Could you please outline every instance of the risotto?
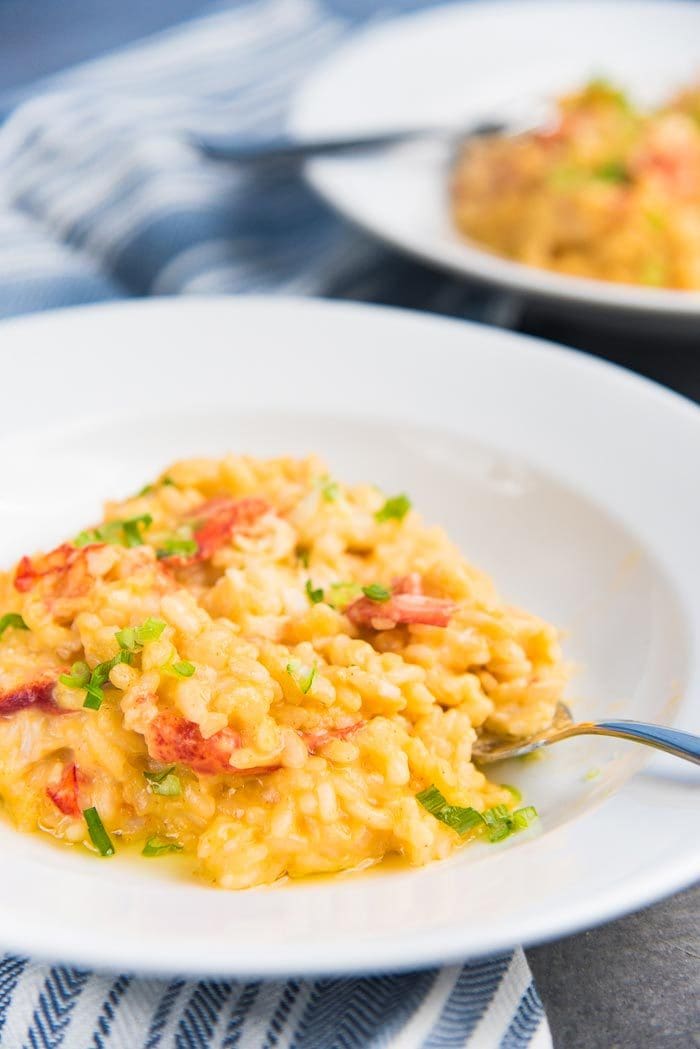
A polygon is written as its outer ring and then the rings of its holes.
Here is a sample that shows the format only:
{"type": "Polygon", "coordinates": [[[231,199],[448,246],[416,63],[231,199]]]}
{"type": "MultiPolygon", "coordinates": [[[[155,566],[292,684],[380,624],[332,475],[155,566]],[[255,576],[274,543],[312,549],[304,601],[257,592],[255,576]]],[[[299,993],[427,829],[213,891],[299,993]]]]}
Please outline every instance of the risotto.
{"type": "Polygon", "coordinates": [[[47,553],[24,557],[0,579],[0,794],[13,824],[107,856],[131,844],[149,858],[176,851],[191,857],[200,877],[226,888],[244,888],[280,879],[367,866],[395,853],[417,866],[446,856],[470,839],[497,840],[528,824],[535,814],[532,808],[515,809],[514,791],[489,781],[470,759],[478,732],[519,735],[547,727],[567,678],[554,628],[528,613],[502,603],[489,579],[467,563],[440,528],[425,526],[405,495],[388,497],[370,485],[347,486],[330,477],[317,459],[231,457],[180,461],[133,497],[107,505],[103,521],[47,553]]]}
{"type": "Polygon", "coordinates": [[[581,91],[560,100],[555,124],[547,129],[512,137],[490,137],[469,143],[455,166],[451,188],[452,210],[457,229],[476,242],[510,259],[576,276],[677,289],[700,289],[700,87],[686,90],[662,108],[648,113],[635,108],[624,94],[604,81],[594,81],[581,91]]]}

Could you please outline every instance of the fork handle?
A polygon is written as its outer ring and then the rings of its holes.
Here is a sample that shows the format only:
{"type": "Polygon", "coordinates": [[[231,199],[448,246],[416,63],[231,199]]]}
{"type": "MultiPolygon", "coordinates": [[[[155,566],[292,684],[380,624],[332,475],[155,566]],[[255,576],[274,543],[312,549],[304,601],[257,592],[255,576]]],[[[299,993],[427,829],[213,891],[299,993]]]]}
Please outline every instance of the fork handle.
{"type": "Polygon", "coordinates": [[[459,130],[440,125],[346,135],[339,135],[301,139],[285,133],[273,137],[248,136],[237,134],[197,134],[190,136],[191,142],[209,159],[245,166],[281,163],[299,163],[314,157],[342,155],[357,152],[366,153],[421,139],[443,139],[464,141],[468,139],[503,132],[506,127],[505,122],[485,119],[459,130]]]}
{"type": "Polygon", "coordinates": [[[700,765],[700,737],[674,728],[625,720],[616,721],[609,720],[575,726],[584,734],[593,734],[617,737],[646,744],[673,755],[690,761],[700,765]]]}

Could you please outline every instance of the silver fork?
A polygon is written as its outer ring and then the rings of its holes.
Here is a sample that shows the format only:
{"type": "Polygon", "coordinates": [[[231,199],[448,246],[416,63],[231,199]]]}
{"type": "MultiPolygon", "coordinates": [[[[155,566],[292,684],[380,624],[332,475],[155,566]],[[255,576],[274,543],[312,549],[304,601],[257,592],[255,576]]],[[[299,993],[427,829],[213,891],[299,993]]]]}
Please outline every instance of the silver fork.
{"type": "Polygon", "coordinates": [[[191,143],[209,158],[238,165],[254,165],[283,163],[296,164],[315,157],[374,152],[405,143],[420,140],[441,140],[450,144],[454,153],[470,139],[495,134],[520,134],[544,124],[552,115],[551,103],[544,97],[514,99],[496,115],[481,118],[464,125],[436,125],[362,133],[316,136],[306,139],[283,133],[276,136],[259,136],[242,133],[192,133],[189,137],[191,143]]]}
{"type": "Polygon", "coordinates": [[[457,139],[461,141],[490,134],[504,134],[508,126],[504,122],[483,122],[460,132],[434,128],[420,128],[345,136],[335,136],[301,140],[285,134],[263,139],[234,135],[191,135],[192,142],[207,158],[239,165],[277,164],[281,163],[294,164],[316,157],[375,152],[412,141],[434,139],[457,139]]]}
{"type": "Polygon", "coordinates": [[[528,754],[562,740],[582,735],[598,735],[615,737],[647,745],[700,765],[700,737],[674,728],[627,720],[608,720],[592,722],[575,722],[567,706],[560,702],[557,706],[552,724],[545,730],[532,736],[508,739],[492,736],[482,736],[475,742],[472,752],[473,760],[478,764],[484,765],[528,754]]]}

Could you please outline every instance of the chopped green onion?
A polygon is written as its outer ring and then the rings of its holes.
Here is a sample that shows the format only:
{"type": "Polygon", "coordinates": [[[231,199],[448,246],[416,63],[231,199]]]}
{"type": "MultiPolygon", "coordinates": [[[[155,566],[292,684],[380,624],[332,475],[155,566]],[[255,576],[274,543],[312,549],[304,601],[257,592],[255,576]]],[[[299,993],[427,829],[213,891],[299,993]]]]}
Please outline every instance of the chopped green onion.
{"type": "Polygon", "coordinates": [[[597,179],[616,184],[623,184],[628,182],[630,177],[628,170],[623,162],[614,160],[610,160],[602,164],[595,170],[594,174],[597,179]]]}
{"type": "Polygon", "coordinates": [[[380,523],[391,519],[402,520],[411,508],[411,501],[407,495],[403,493],[387,499],[382,508],[374,514],[375,520],[380,523]]]}
{"type": "Polygon", "coordinates": [[[121,648],[119,653],[111,659],[97,665],[93,670],[89,680],[85,686],[86,695],[83,705],[87,709],[99,710],[104,698],[103,686],[107,683],[111,670],[120,663],[131,663],[131,653],[121,648]]]}
{"type": "Polygon", "coordinates": [[[308,597],[312,604],[316,604],[322,602],[324,598],[324,592],[322,588],[314,588],[311,579],[307,579],[305,585],[305,590],[308,597]]]}
{"type": "Polygon", "coordinates": [[[494,806],[482,814],[473,808],[450,805],[439,790],[433,785],[416,795],[416,799],[433,816],[461,834],[479,825],[485,828],[492,843],[502,840],[512,834],[529,826],[537,817],[536,809],[531,806],[519,809],[511,814],[505,805],[494,806]]]}
{"type": "Polygon", "coordinates": [[[331,598],[330,603],[332,607],[338,610],[342,610],[362,593],[362,589],[357,583],[349,582],[337,582],[331,584],[330,588],[331,592],[331,598]]]}
{"type": "Polygon", "coordinates": [[[76,547],[82,547],[98,541],[97,534],[97,529],[87,530],[82,531],[74,538],[73,542],[76,547]]]}
{"type": "Polygon", "coordinates": [[[509,836],[512,831],[510,819],[510,815],[506,806],[502,805],[498,805],[484,812],[482,818],[487,827],[489,839],[492,843],[503,839],[509,836]]]}
{"type": "Polygon", "coordinates": [[[462,835],[473,827],[481,823],[482,818],[478,811],[470,807],[455,806],[448,804],[441,792],[433,785],[416,795],[417,800],[429,813],[462,835]]]}
{"type": "Polygon", "coordinates": [[[73,663],[70,674],[63,674],[59,676],[59,681],[68,687],[74,689],[86,687],[90,679],[91,672],[87,663],[81,661],[73,663]]]}
{"type": "Polygon", "coordinates": [[[286,670],[295,682],[297,686],[303,694],[307,694],[311,688],[317,672],[317,667],[315,663],[310,669],[304,666],[300,661],[294,660],[287,664],[286,670]]]}
{"type": "Polygon", "coordinates": [[[81,532],[74,540],[74,546],[81,547],[94,543],[104,543],[129,547],[143,545],[142,531],[149,527],[153,520],[151,514],[144,514],[129,519],[109,521],[98,527],[81,532]]]}
{"type": "Polygon", "coordinates": [[[146,484],[137,494],[137,497],[141,497],[149,494],[154,491],[154,485],[150,484],[146,484]]]}
{"type": "Polygon", "coordinates": [[[170,476],[166,475],[166,476],[162,478],[161,482],[160,482],[162,486],[177,486],[176,483],[170,476]]]}
{"type": "Polygon", "coordinates": [[[298,547],[296,550],[296,555],[299,561],[303,567],[308,568],[309,566],[309,562],[310,552],[308,548],[302,547],[298,547]]]}
{"type": "Polygon", "coordinates": [[[512,816],[512,822],[515,830],[519,830],[525,828],[538,818],[538,814],[536,810],[533,806],[528,806],[519,809],[514,812],[512,816]]]}
{"type": "Polygon", "coordinates": [[[146,642],[159,639],[167,624],[163,621],[150,617],[137,627],[126,628],[116,632],[115,637],[120,647],[130,652],[137,652],[146,642]]]}
{"type": "Polygon", "coordinates": [[[374,583],[366,587],[362,587],[362,593],[368,598],[373,601],[381,603],[388,601],[391,597],[391,591],[379,584],[374,583]]]}
{"type": "Polygon", "coordinates": [[[632,112],[632,107],[626,94],[604,77],[597,77],[590,80],[585,89],[585,95],[590,96],[597,97],[601,100],[610,102],[614,104],[622,110],[628,112],[632,112]]]}
{"type": "Polygon", "coordinates": [[[522,800],[522,794],[520,790],[516,787],[512,785],[508,784],[500,784],[504,789],[508,790],[517,803],[522,800]]]}
{"type": "Polygon", "coordinates": [[[89,709],[99,710],[104,698],[103,686],[108,682],[110,671],[120,663],[130,664],[132,660],[132,654],[127,650],[122,648],[116,656],[109,660],[98,664],[91,672],[87,662],[78,662],[73,664],[70,675],[64,674],[59,676],[59,681],[71,689],[86,689],[86,695],[83,706],[89,709]]]}
{"type": "Polygon", "coordinates": [[[5,613],[0,619],[0,639],[6,630],[11,627],[15,629],[25,630],[29,629],[22,616],[17,613],[5,613]]]}
{"type": "Polygon", "coordinates": [[[489,825],[509,817],[509,811],[506,805],[500,805],[494,806],[483,813],[484,821],[489,825]]]}
{"type": "Polygon", "coordinates": [[[179,678],[190,678],[195,672],[196,668],[194,664],[188,661],[183,660],[170,664],[163,669],[165,672],[179,678]]]}
{"type": "Polygon", "coordinates": [[[152,836],[147,841],[142,851],[142,855],[149,857],[153,857],[172,852],[180,852],[184,848],[180,844],[158,836],[152,836]]]}
{"type": "Polygon", "coordinates": [[[94,687],[89,684],[86,688],[86,695],[82,706],[87,709],[98,710],[100,709],[104,698],[103,690],[99,687],[94,687]]]}
{"type": "Polygon", "coordinates": [[[416,794],[416,798],[423,807],[431,814],[435,816],[447,805],[446,800],[440,791],[433,785],[416,794]]]}
{"type": "Polygon", "coordinates": [[[192,538],[184,538],[172,537],[164,539],[160,542],[156,552],[157,559],[161,559],[172,556],[182,556],[186,557],[194,555],[199,551],[198,543],[192,538]]]}
{"type": "Polygon", "coordinates": [[[148,781],[149,789],[152,793],[163,796],[177,796],[181,794],[181,783],[179,778],[174,771],[176,766],[171,766],[160,772],[155,772],[143,771],[144,778],[148,781]]]}
{"type": "Polygon", "coordinates": [[[91,841],[101,856],[114,856],[115,850],[111,840],[101,820],[96,808],[92,807],[84,810],[83,814],[91,841]]]}
{"type": "Polygon", "coordinates": [[[144,541],[142,537],[141,530],[146,528],[152,524],[152,517],[148,513],[139,517],[124,521],[122,524],[124,536],[124,545],[130,548],[142,545],[144,541]]]}
{"type": "Polygon", "coordinates": [[[328,474],[319,477],[317,483],[322,496],[325,501],[331,502],[336,501],[340,493],[339,486],[328,474]]]}

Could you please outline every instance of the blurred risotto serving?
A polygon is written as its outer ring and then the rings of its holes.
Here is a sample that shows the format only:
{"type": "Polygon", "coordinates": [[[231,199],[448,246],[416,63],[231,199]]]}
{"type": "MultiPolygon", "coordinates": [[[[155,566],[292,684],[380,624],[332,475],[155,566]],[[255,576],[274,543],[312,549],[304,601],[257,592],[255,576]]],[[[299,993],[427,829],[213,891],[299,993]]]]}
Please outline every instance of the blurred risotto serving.
{"type": "Polygon", "coordinates": [[[199,875],[226,888],[247,887],[280,879],[366,866],[396,852],[416,866],[448,855],[466,839],[497,841],[527,825],[537,815],[531,807],[517,809],[513,789],[490,783],[470,760],[476,733],[524,734],[548,725],[566,680],[555,629],[532,615],[502,603],[489,580],[468,564],[439,528],[425,526],[404,494],[388,498],[369,485],[347,487],[328,476],[318,460],[230,458],[184,461],[125,502],[107,504],[105,520],[49,552],[25,557],[0,579],[0,789],[6,813],[24,831],[38,830],[106,857],[131,843],[148,858],[175,851],[190,856],[199,875]]]}
{"type": "Polygon", "coordinates": [[[634,107],[624,94],[604,81],[593,81],[583,91],[561,98],[556,119],[552,127],[513,137],[495,136],[472,142],[464,149],[452,176],[452,211],[457,228],[471,239],[510,259],[576,276],[675,289],[700,289],[700,86],[684,91],[655,112],[644,112],[634,107]]]}

